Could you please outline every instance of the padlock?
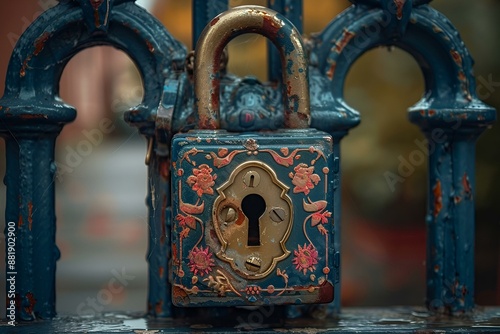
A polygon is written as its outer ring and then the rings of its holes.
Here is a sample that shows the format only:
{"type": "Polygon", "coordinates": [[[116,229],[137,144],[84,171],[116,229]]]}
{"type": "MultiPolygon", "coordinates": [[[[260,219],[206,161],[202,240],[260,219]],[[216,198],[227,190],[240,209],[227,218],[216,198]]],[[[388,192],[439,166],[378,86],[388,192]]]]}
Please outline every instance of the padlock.
{"type": "Polygon", "coordinates": [[[332,215],[333,205],[333,139],[329,134],[310,128],[308,67],[300,34],[286,18],[267,8],[256,6],[235,7],[214,18],[200,36],[195,53],[195,110],[199,118],[197,130],[175,135],[172,141],[172,214],[170,276],[172,287],[172,300],[175,306],[240,306],[318,303],[327,303],[333,300],[333,286],[339,270],[334,264],[333,238],[335,231],[332,215]],[[269,38],[280,51],[282,62],[285,130],[233,133],[219,129],[219,72],[220,56],[226,44],[234,37],[244,33],[258,33],[269,38]]]}

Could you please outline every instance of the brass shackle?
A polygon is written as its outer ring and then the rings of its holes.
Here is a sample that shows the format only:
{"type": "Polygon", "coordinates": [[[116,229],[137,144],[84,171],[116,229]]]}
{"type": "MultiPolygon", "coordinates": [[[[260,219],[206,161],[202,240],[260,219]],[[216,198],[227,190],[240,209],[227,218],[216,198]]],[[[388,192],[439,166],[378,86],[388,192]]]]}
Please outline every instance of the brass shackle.
{"type": "Polygon", "coordinates": [[[195,110],[198,116],[198,128],[203,129],[218,129],[220,125],[220,103],[219,99],[220,85],[219,74],[221,54],[228,42],[237,36],[247,33],[257,33],[271,40],[280,52],[283,78],[284,119],[286,128],[308,128],[310,123],[310,101],[308,79],[308,65],[301,36],[297,30],[290,21],[280,14],[268,8],[259,6],[240,6],[229,10],[217,16],[206,26],[197,43],[195,51],[194,79],[195,91],[195,110]]]}

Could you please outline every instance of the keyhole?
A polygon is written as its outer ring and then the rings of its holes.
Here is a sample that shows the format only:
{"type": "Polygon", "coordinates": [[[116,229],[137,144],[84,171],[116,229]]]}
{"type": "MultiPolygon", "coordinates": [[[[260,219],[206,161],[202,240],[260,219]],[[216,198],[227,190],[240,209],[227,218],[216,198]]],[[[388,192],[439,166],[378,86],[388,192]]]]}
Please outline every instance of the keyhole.
{"type": "Polygon", "coordinates": [[[249,187],[254,187],[255,177],[256,176],[252,175],[250,177],[249,187]]]}
{"type": "Polygon", "coordinates": [[[250,194],[243,199],[241,203],[242,210],[244,214],[248,219],[248,235],[247,246],[260,246],[260,234],[259,219],[264,213],[266,209],[266,203],[262,196],[255,194],[250,194]]]}

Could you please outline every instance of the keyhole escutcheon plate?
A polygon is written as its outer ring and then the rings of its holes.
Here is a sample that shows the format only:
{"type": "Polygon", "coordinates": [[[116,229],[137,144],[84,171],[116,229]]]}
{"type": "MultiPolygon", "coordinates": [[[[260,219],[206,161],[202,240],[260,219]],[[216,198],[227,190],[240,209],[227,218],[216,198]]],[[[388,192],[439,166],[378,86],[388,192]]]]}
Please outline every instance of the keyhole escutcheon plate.
{"type": "Polygon", "coordinates": [[[236,167],[229,177],[227,182],[217,189],[219,195],[215,201],[212,212],[215,231],[222,247],[216,254],[218,258],[230,264],[233,270],[239,275],[247,279],[260,279],[270,274],[275,268],[277,263],[287,257],[291,253],[286,248],[285,244],[291,232],[293,219],[293,208],[291,199],[287,194],[289,187],[279,180],[271,167],[261,161],[248,161],[236,167]],[[262,197],[265,203],[265,212],[258,217],[259,243],[249,242],[250,221],[242,208],[242,201],[252,195],[262,197]]]}

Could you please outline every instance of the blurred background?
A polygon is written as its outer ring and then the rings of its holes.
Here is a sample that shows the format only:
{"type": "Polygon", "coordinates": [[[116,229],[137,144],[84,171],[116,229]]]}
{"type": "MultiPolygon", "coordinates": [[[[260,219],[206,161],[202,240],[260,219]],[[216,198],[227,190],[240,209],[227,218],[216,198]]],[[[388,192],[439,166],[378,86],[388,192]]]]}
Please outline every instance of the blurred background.
{"type": "MultiPolygon", "coordinates": [[[[94,146],[89,154],[59,175],[56,182],[57,243],[62,255],[57,267],[57,311],[64,313],[92,313],[88,300],[97,296],[118,272],[125,272],[129,278],[123,288],[113,294],[99,310],[146,311],[147,271],[147,234],[145,140],[123,121],[123,111],[139,102],[143,93],[141,79],[135,66],[125,54],[109,47],[97,47],[80,52],[68,63],[61,80],[61,97],[78,109],[78,120],[66,126],[58,140],[56,162],[65,164],[89,131],[102,131],[105,141],[94,146]],[[104,132],[103,122],[110,122],[104,132]]],[[[406,109],[419,100],[423,92],[423,79],[415,61],[402,50],[381,48],[370,51],[357,61],[351,70],[345,88],[347,102],[362,113],[362,123],[344,139],[342,149],[343,188],[342,199],[342,305],[351,306],[422,305],[425,297],[425,255],[426,161],[416,168],[415,172],[391,189],[383,175],[388,171],[396,173],[401,159],[407,159],[412,151],[420,150],[414,141],[424,139],[418,128],[407,121],[406,109]]],[[[500,305],[500,208],[496,191],[500,185],[499,153],[495,153],[500,144],[500,126],[496,125],[481,137],[477,145],[476,234],[476,302],[481,305],[500,305]]],[[[454,23],[476,61],[475,71],[479,95],[487,103],[500,110],[500,2],[493,0],[437,0],[431,3],[454,23]]],[[[0,1],[0,91],[3,92],[7,64],[16,41],[29,24],[44,10],[55,4],[55,0],[0,1]]],[[[241,75],[252,74],[266,81],[267,72],[265,39],[256,35],[246,35],[233,40],[230,45],[229,71],[241,75]]],[[[174,36],[191,49],[191,0],[137,0],[160,20],[174,36]]],[[[320,31],[339,13],[351,4],[346,0],[304,0],[304,29],[306,35],[320,31]]],[[[4,238],[0,237],[0,300],[4,300],[4,238]]],[[[0,184],[0,232],[4,229],[5,186],[0,184]]],[[[0,176],[5,172],[5,143],[0,139],[0,176]]],[[[230,5],[255,4],[266,5],[265,1],[232,1],[230,5]]],[[[4,314],[4,303],[0,303],[0,314],[4,314]]]]}

